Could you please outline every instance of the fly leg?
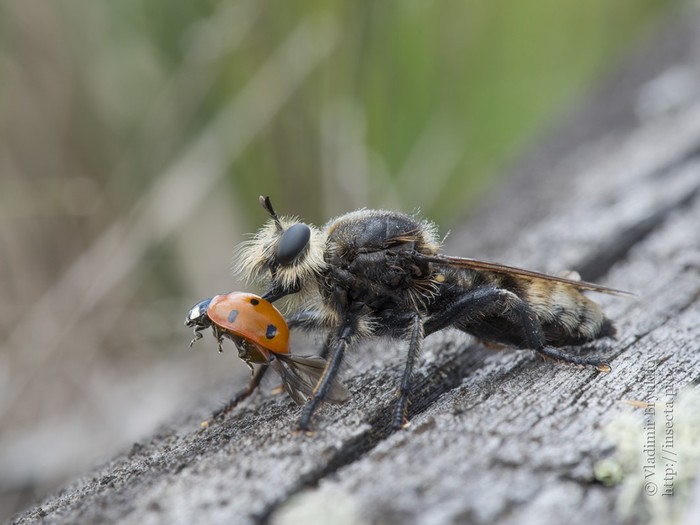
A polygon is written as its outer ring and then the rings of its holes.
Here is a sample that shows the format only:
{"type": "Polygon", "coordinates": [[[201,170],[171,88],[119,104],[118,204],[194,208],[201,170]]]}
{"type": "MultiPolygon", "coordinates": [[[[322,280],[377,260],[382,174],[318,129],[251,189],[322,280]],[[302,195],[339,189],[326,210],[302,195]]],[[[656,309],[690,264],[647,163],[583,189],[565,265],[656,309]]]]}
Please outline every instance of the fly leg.
{"type": "Polygon", "coordinates": [[[544,358],[550,358],[556,361],[582,366],[590,366],[595,368],[600,372],[611,372],[611,366],[605,360],[595,357],[583,357],[563,351],[561,349],[546,345],[545,337],[540,323],[535,314],[526,302],[514,295],[515,299],[510,302],[511,311],[511,315],[519,317],[522,325],[524,338],[528,348],[535,350],[544,358]]]}
{"type": "Polygon", "coordinates": [[[394,413],[392,423],[392,428],[396,430],[407,427],[409,422],[407,416],[409,400],[413,378],[413,372],[416,360],[420,354],[421,346],[423,338],[423,324],[420,315],[416,313],[413,318],[413,321],[410,333],[409,346],[404,370],[398,393],[399,397],[394,413]]]}
{"type": "Polygon", "coordinates": [[[295,312],[287,317],[286,321],[289,328],[292,329],[298,329],[311,331],[328,329],[328,326],[323,323],[321,316],[316,310],[310,309],[304,309],[295,312]]]}
{"type": "Polygon", "coordinates": [[[328,361],[324,370],[312,394],[308,397],[307,401],[302,410],[302,414],[299,422],[298,431],[306,433],[311,433],[311,421],[314,413],[320,404],[326,397],[339,371],[346,350],[356,330],[357,321],[355,317],[349,316],[346,320],[338,332],[337,337],[333,338],[335,342],[328,361]]]}
{"type": "Polygon", "coordinates": [[[486,318],[500,318],[516,331],[517,340],[521,342],[518,346],[534,350],[544,357],[576,365],[592,366],[602,372],[610,372],[610,364],[599,358],[577,356],[547,345],[544,332],[537,316],[530,306],[513,292],[493,286],[485,286],[471,289],[433,307],[434,312],[425,323],[425,334],[427,335],[452,325],[467,332],[474,331],[478,333],[486,318]]]}
{"type": "Polygon", "coordinates": [[[261,365],[254,373],[247,386],[236,394],[226,405],[213,412],[211,416],[208,420],[202,422],[201,425],[204,428],[208,428],[213,421],[223,418],[223,416],[232,410],[241,402],[251,395],[259,385],[266,372],[270,367],[267,365],[261,365]]]}
{"type": "Polygon", "coordinates": [[[510,292],[493,286],[485,286],[467,290],[448,301],[439,303],[425,323],[424,330],[426,336],[465,320],[476,320],[481,316],[499,314],[506,311],[507,295],[515,295],[510,292]]]}

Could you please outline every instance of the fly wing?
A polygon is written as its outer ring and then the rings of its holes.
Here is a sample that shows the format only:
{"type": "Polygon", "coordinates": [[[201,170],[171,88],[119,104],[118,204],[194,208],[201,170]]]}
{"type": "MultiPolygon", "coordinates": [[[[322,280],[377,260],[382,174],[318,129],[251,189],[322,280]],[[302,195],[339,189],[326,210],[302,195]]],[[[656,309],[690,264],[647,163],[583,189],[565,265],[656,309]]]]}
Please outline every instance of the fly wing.
{"type": "Polygon", "coordinates": [[[440,255],[431,256],[427,255],[417,254],[416,257],[424,261],[436,264],[440,264],[460,268],[464,268],[499,273],[508,274],[566,284],[580,290],[586,290],[615,295],[634,297],[632,293],[588,282],[564,278],[502,264],[474,259],[440,255]]]}
{"type": "MultiPolygon", "coordinates": [[[[319,356],[301,356],[290,354],[275,354],[275,358],[271,363],[273,367],[282,378],[285,389],[297,404],[303,405],[314,390],[322,376],[326,367],[327,361],[319,356]]],[[[331,384],[326,400],[332,403],[341,403],[349,399],[349,393],[344,385],[335,378],[331,384]]]]}

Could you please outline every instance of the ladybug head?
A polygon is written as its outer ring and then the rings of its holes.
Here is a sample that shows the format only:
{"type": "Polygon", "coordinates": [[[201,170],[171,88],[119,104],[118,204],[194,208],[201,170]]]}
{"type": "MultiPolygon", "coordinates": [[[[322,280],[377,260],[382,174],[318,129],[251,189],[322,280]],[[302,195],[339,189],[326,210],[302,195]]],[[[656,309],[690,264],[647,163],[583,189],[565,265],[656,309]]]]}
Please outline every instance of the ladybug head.
{"type": "Polygon", "coordinates": [[[212,299],[213,298],[208,298],[201,301],[191,308],[185,319],[185,325],[194,328],[193,332],[195,337],[190,341],[190,348],[197,341],[203,337],[201,332],[212,325],[212,321],[207,314],[207,309],[212,299]]]}
{"type": "Polygon", "coordinates": [[[189,327],[193,327],[206,328],[211,326],[211,321],[207,315],[207,309],[212,299],[213,298],[208,298],[201,301],[192,307],[185,318],[185,325],[189,327]]]}

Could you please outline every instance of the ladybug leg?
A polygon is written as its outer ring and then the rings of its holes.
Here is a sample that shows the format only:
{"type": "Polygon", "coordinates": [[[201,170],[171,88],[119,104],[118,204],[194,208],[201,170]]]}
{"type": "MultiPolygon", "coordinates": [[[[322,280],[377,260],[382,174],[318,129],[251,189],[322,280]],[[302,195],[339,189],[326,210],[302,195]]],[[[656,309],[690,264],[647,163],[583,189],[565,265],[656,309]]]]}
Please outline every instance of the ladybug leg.
{"type": "Polygon", "coordinates": [[[207,428],[214,421],[220,419],[233,409],[240,403],[252,394],[259,385],[266,372],[270,367],[267,365],[262,365],[256,371],[246,387],[240,391],[224,406],[212,413],[211,417],[207,420],[201,423],[202,428],[207,428]]]}
{"type": "Polygon", "coordinates": [[[218,347],[218,351],[219,353],[223,353],[223,346],[222,348],[224,332],[217,325],[213,324],[212,327],[213,334],[215,338],[217,341],[218,347]]]}
{"type": "Polygon", "coordinates": [[[420,314],[414,314],[412,326],[410,332],[409,346],[404,370],[398,393],[399,399],[395,408],[392,424],[392,429],[397,430],[408,427],[409,422],[407,414],[408,411],[409,397],[413,380],[413,372],[415,364],[420,352],[424,335],[423,330],[423,323],[420,314]]]}
{"type": "Polygon", "coordinates": [[[198,341],[203,338],[203,334],[201,333],[202,331],[205,327],[201,327],[197,326],[193,331],[194,337],[190,342],[189,347],[190,345],[190,348],[198,341]]]}

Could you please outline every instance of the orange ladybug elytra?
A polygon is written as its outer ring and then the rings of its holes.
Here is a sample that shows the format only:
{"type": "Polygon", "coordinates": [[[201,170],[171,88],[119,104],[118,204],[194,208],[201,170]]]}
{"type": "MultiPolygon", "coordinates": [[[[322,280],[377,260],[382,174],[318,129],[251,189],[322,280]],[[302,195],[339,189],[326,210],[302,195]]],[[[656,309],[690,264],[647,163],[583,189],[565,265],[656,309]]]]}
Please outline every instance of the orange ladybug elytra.
{"type": "MultiPolygon", "coordinates": [[[[322,375],[326,365],[326,360],[318,356],[300,356],[291,354],[289,347],[289,329],[283,316],[271,303],[256,295],[244,292],[231,292],[203,300],[194,306],[187,315],[185,321],[186,326],[194,327],[194,337],[189,346],[202,338],[202,331],[211,326],[221,352],[224,338],[230,339],[236,346],[240,357],[253,370],[253,364],[262,365],[254,374],[248,386],[236,395],[233,400],[221,409],[214,413],[213,418],[219,417],[232,409],[255,390],[268,368],[273,367],[282,379],[284,388],[298,404],[304,404],[322,375]]],[[[337,380],[331,387],[329,401],[334,402],[341,402],[348,398],[347,389],[337,380]]]]}
{"type": "Polygon", "coordinates": [[[252,362],[269,362],[268,352],[279,354],[289,354],[289,331],[286,321],[277,308],[267,301],[251,293],[239,292],[233,292],[228,294],[218,295],[212,298],[207,307],[206,313],[209,318],[216,326],[230,334],[243,339],[256,347],[263,356],[263,360],[252,362]]]}

